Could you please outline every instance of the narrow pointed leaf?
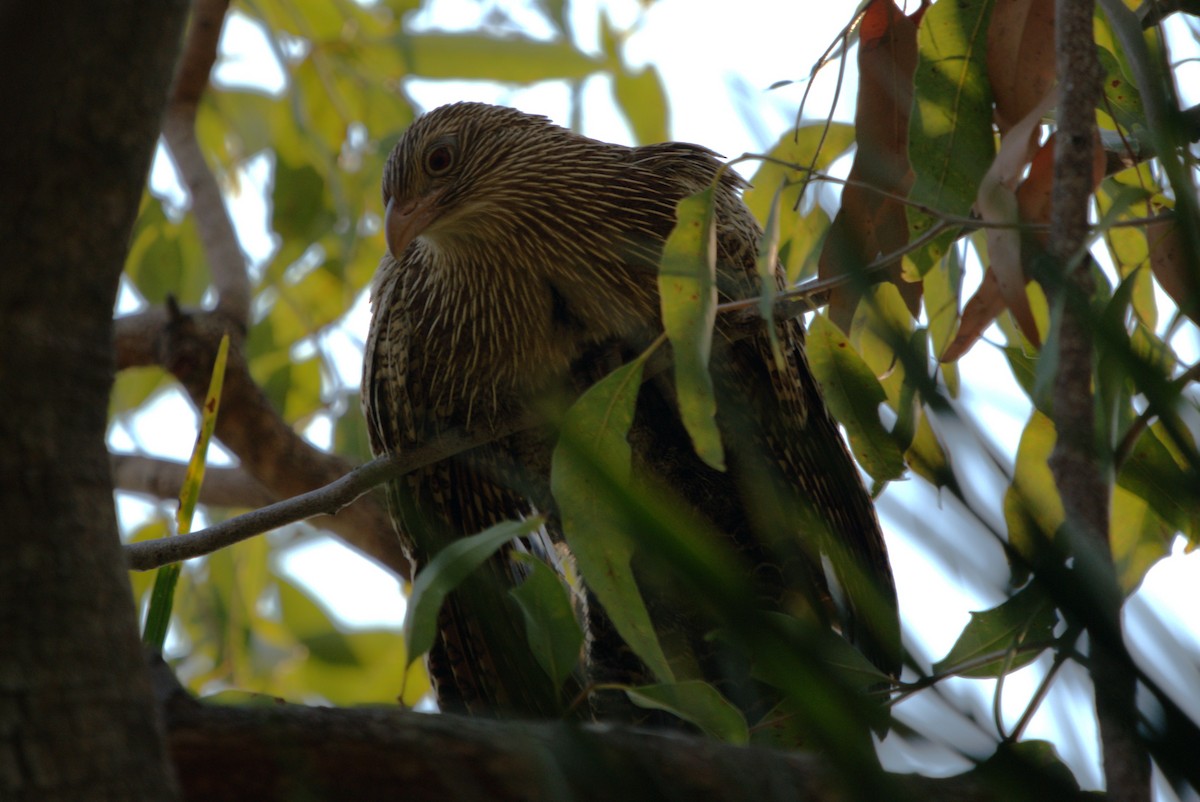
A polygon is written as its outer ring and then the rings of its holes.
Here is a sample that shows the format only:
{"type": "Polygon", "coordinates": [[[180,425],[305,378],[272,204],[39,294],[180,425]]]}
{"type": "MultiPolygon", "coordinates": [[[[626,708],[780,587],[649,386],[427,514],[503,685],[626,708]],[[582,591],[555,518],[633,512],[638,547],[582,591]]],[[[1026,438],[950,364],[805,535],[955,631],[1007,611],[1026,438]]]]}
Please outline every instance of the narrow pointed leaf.
{"type": "Polygon", "coordinates": [[[475,535],[459,539],[442,549],[417,576],[414,582],[405,623],[405,638],[410,662],[429,651],[435,641],[438,614],[445,597],[507,542],[534,532],[543,524],[543,519],[536,517],[522,521],[505,521],[475,535]]]}
{"type": "Polygon", "coordinates": [[[607,467],[611,473],[628,482],[631,468],[631,450],[626,438],[633,419],[635,404],[642,377],[643,362],[640,358],[618,369],[585,392],[566,413],[552,460],[551,487],[561,515],[564,535],[584,579],[610,617],[619,634],[661,681],[673,681],[673,675],[654,629],[630,566],[634,548],[628,521],[619,501],[604,489],[596,474],[596,463],[607,467]]]}
{"type": "Polygon", "coordinates": [[[807,340],[809,362],[821,386],[828,404],[835,416],[846,428],[854,455],[873,478],[880,482],[900,478],[904,469],[903,455],[899,446],[883,425],[879,415],[879,405],[887,399],[884,389],[864,361],[853,349],[841,330],[826,317],[817,315],[810,327],[807,340]]]}
{"type": "Polygon", "coordinates": [[[712,187],[680,200],[677,209],[677,222],[665,245],[659,273],[659,285],[664,326],[674,350],[676,387],[682,419],[692,439],[696,452],[706,463],[719,470],[724,470],[724,452],[715,419],[716,403],[711,376],[708,369],[716,307],[714,193],[712,187]]]}
{"type": "MultiPolygon", "coordinates": [[[[219,408],[228,354],[230,339],[228,333],[222,337],[215,360],[210,384],[203,409],[200,428],[184,478],[176,518],[177,530],[181,535],[189,532],[205,471],[207,450],[213,434],[219,408]]],[[[175,587],[180,573],[180,564],[174,563],[157,570],[143,635],[143,641],[161,652],[170,622],[175,587]]]]}
{"type": "Polygon", "coordinates": [[[694,680],[675,683],[645,686],[627,689],[626,694],[633,703],[643,708],[667,711],[695,725],[712,737],[737,745],[743,745],[749,742],[749,730],[745,719],[741,712],[708,683],[694,680]]]}
{"type": "Polygon", "coordinates": [[[583,634],[576,619],[567,588],[562,578],[542,561],[530,555],[520,554],[515,556],[531,569],[530,575],[516,588],[509,592],[523,613],[528,642],[533,655],[557,688],[561,687],[578,662],[583,641],[583,634]]]}

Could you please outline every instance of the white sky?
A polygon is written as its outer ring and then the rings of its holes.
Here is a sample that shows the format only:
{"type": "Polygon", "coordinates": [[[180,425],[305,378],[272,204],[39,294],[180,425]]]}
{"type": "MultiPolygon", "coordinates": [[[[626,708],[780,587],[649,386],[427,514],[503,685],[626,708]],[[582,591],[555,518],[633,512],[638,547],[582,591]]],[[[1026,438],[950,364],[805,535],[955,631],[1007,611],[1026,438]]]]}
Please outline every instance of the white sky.
{"type": "MultiPolygon", "coordinates": [[[[669,88],[672,138],[702,143],[730,157],[766,150],[791,122],[805,84],[766,91],[776,80],[801,79],[854,11],[854,1],[830,0],[819,4],[773,0],[661,0],[648,11],[626,46],[631,63],[655,63],[669,88]]],[[[998,604],[1007,571],[999,548],[957,535],[973,525],[949,500],[941,499],[920,480],[894,483],[879,505],[899,586],[901,610],[917,651],[936,661],[946,653],[967,621],[970,612],[998,604]],[[920,526],[935,528],[942,548],[958,552],[948,565],[922,537],[902,534],[920,526]]],[[[286,571],[309,585],[342,620],[361,625],[399,625],[405,608],[396,581],[373,565],[329,540],[294,550],[283,563],[286,571]]],[[[1196,611],[1200,556],[1178,554],[1153,568],[1130,614],[1140,622],[1133,642],[1149,655],[1156,654],[1153,609],[1167,616],[1158,638],[1184,643],[1194,662],[1173,680],[1183,688],[1200,688],[1200,621],[1171,612],[1196,611]]],[[[992,445],[1011,462],[1030,407],[998,349],[980,343],[962,363],[963,407],[992,445]]],[[[1031,724],[1027,737],[1052,737],[1086,787],[1099,787],[1093,727],[1078,699],[1088,680],[1079,672],[1060,683],[1031,724]]],[[[176,391],[162,395],[148,414],[115,427],[109,441],[114,448],[185,460],[192,447],[194,411],[176,391]]],[[[514,89],[481,83],[414,81],[407,87],[415,99],[429,107],[461,99],[506,103],[568,123],[568,90],[554,83],[514,89]]],[[[216,75],[221,81],[281,88],[285,75],[264,53],[262,34],[235,12],[227,27],[216,75]]],[[[947,766],[953,749],[986,755],[992,740],[965,725],[963,732],[941,732],[944,748],[920,748],[889,743],[884,759],[891,765],[947,766]]],[[[360,299],[342,327],[323,337],[322,346],[335,354],[342,385],[356,387],[367,320],[366,304],[360,299]]],[[[246,191],[230,203],[244,246],[254,260],[266,260],[274,246],[261,196],[246,191]]],[[[585,86],[584,134],[628,143],[631,136],[622,118],[613,113],[607,79],[593,79],[585,86]]],[[[633,25],[641,6],[632,0],[578,0],[571,4],[576,31],[584,48],[598,49],[597,8],[604,7],[618,30],[633,25]]],[[[409,21],[414,28],[472,28],[480,19],[480,4],[471,0],[442,0],[409,21]]],[[[1019,718],[1048,661],[1044,660],[1006,679],[1004,711],[1009,727],[1019,718]]],[[[945,692],[988,722],[994,682],[952,680],[945,692]]],[[[808,115],[825,115],[832,101],[835,68],[820,77],[808,101],[808,115]]],[[[153,505],[121,494],[121,517],[128,527],[154,513],[153,505]]],[[[270,176],[270,159],[260,158],[248,165],[246,186],[266,186],[270,176]]],[[[852,120],[855,72],[851,63],[836,118],[852,120]]],[[[157,158],[153,178],[156,189],[178,193],[169,162],[157,158]]],[[[906,719],[936,704],[923,694],[901,708],[906,719]]],[[[1200,346],[1193,335],[1177,341],[1185,359],[1197,360],[1200,346]]],[[[1200,65],[1193,64],[1181,85],[1200,96],[1200,65]]],[[[550,34],[534,12],[518,14],[536,36],[550,34]]],[[[329,442],[328,422],[315,424],[306,434],[320,445],[329,442]]],[[[136,308],[137,298],[126,290],[120,310],[136,308]]],[[[980,504],[998,511],[999,499],[984,499],[980,504]]],[[[987,339],[1004,341],[993,327],[987,339]]]]}

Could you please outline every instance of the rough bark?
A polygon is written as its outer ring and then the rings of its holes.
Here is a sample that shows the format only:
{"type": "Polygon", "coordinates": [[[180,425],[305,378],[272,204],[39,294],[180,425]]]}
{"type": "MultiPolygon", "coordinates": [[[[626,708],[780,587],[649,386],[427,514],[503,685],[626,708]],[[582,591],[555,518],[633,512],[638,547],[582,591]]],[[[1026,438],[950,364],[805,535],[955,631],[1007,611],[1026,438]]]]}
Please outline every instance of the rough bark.
{"type": "Polygon", "coordinates": [[[1136,737],[1135,674],[1120,644],[1119,601],[1109,544],[1109,519],[1111,484],[1108,467],[1100,458],[1093,385],[1094,342],[1089,301],[1094,291],[1091,258],[1086,254],[1092,163],[1096,139],[1095,113],[1103,73],[1096,54],[1093,32],[1094,0],[1057,0],[1056,64],[1062,99],[1058,113],[1049,250],[1062,270],[1062,285],[1055,294],[1061,304],[1056,373],[1053,394],[1053,411],[1057,440],[1049,462],[1070,527],[1078,534],[1073,545],[1077,570],[1090,570],[1089,584],[1100,584],[1095,596],[1104,607],[1098,611],[1108,638],[1093,632],[1089,669],[1094,683],[1106,785],[1113,799],[1141,802],[1150,798],[1150,759],[1136,737]]]}
{"type": "MultiPolygon", "coordinates": [[[[339,709],[276,705],[236,708],[204,705],[174,690],[165,706],[171,752],[186,796],[211,802],[240,800],[335,799],[449,802],[457,800],[676,800],[846,800],[863,798],[854,778],[836,775],[821,755],[732,746],[697,737],[609,726],[501,721],[445,715],[429,715],[384,708],[339,709]]],[[[935,779],[914,775],[888,775],[895,799],[967,802],[1009,799],[1098,799],[1024,764],[1010,764],[956,777],[935,779]]]]}
{"type": "Polygon", "coordinates": [[[175,793],[141,651],[129,583],[119,548],[105,435],[107,401],[113,377],[112,310],[128,241],[162,116],[187,6],[182,0],[151,4],[114,0],[100,14],[90,1],[7,3],[0,7],[0,102],[8,122],[0,128],[0,172],[6,183],[0,201],[0,234],[6,262],[0,295],[0,552],[0,633],[0,797],[7,799],[169,799],[175,793]]]}

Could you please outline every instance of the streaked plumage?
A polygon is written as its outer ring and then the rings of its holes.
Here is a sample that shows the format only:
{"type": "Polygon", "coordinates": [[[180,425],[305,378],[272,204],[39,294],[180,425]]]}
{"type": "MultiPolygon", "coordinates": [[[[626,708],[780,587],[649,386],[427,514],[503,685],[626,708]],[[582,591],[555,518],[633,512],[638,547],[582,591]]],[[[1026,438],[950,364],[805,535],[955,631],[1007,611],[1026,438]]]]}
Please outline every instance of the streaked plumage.
{"type": "MultiPolygon", "coordinates": [[[[533,408],[547,395],[569,396],[644,347],[661,331],[656,284],[658,258],[681,198],[708,186],[721,164],[712,152],[694,145],[669,143],[633,148],[597,142],[513,109],[466,103],[438,108],[412,124],[388,159],[383,182],[389,250],[374,281],[372,322],[364,363],[363,402],[374,452],[404,451],[452,427],[486,427],[533,408]]],[[[765,334],[716,344],[712,365],[730,466],[726,474],[709,469],[695,457],[675,411],[670,379],[661,375],[643,386],[631,440],[639,469],[658,472],[760,566],[776,598],[795,591],[814,599],[828,594],[818,565],[774,565],[779,549],[764,547],[757,533],[772,515],[753,514],[757,487],[800,488],[895,610],[895,594],[884,546],[869,499],[804,360],[801,326],[795,321],[777,325],[786,351],[786,372],[775,368],[765,334]]],[[[408,476],[388,491],[400,532],[418,568],[451,538],[480,531],[494,522],[553,508],[545,486],[550,440],[537,430],[501,440],[408,476]]],[[[497,628],[520,627],[505,611],[469,607],[512,581],[505,559],[498,559],[446,608],[440,622],[442,636],[429,659],[443,709],[552,715],[555,695],[539,688],[513,690],[494,678],[505,671],[538,671],[528,656],[496,654],[497,628]]],[[[740,198],[741,181],[726,171],[717,196],[719,292],[724,299],[757,294],[754,260],[760,230],[740,198]]],[[[853,642],[889,671],[895,667],[899,633],[892,620],[872,634],[852,615],[842,625],[853,642]]],[[[593,655],[600,679],[637,680],[637,660],[593,655]]],[[[692,618],[663,597],[656,603],[659,620],[692,618]]],[[[610,633],[596,632],[596,649],[615,649],[610,633]]]]}

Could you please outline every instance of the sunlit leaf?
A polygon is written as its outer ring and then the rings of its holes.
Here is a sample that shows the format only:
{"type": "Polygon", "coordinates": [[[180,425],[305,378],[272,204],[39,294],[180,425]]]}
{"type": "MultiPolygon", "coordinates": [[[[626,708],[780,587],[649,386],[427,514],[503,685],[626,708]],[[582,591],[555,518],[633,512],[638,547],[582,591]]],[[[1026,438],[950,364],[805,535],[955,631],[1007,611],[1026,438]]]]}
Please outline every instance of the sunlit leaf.
{"type": "Polygon", "coordinates": [[[407,60],[409,72],[427,78],[451,78],[461,80],[483,80],[522,84],[550,80],[576,80],[584,78],[600,69],[601,62],[577,49],[567,40],[543,42],[523,37],[502,38],[481,34],[422,33],[417,35],[405,34],[393,42],[407,60]]]}
{"type": "Polygon", "coordinates": [[[713,189],[709,189],[682,199],[678,204],[676,225],[665,243],[658,279],[664,327],[674,349],[676,387],[681,417],[690,435],[697,454],[707,463],[718,470],[724,470],[724,451],[715,418],[716,406],[713,384],[708,365],[711,347],[716,304],[716,250],[713,189]]]}
{"type": "MultiPolygon", "coordinates": [[[[941,213],[963,216],[969,213],[981,179],[995,154],[992,97],[986,73],[987,29],[993,0],[962,0],[958,2],[936,2],[925,11],[918,33],[918,62],[914,80],[915,92],[909,128],[909,156],[915,177],[909,198],[941,213]]],[[[950,231],[911,256],[917,269],[922,276],[940,260],[954,235],[950,231]]],[[[909,206],[908,219],[912,238],[925,233],[937,219],[909,206]]]]}
{"type": "Polygon", "coordinates": [[[633,74],[621,68],[613,76],[613,93],[618,106],[632,129],[637,143],[642,144],[661,142],[668,140],[668,101],[660,74],[652,64],[633,74]]]}
{"type": "Polygon", "coordinates": [[[1165,523],[1143,498],[1117,485],[1113,489],[1110,525],[1111,549],[1119,583],[1125,593],[1130,594],[1137,588],[1150,566],[1169,553],[1176,529],[1165,523]]]}
{"type": "Polygon", "coordinates": [[[872,477],[878,481],[889,481],[900,477],[905,469],[902,451],[883,425],[879,415],[879,405],[887,399],[884,390],[869,367],[854,350],[839,328],[822,315],[816,315],[808,332],[807,351],[810,364],[833,414],[846,428],[854,455],[872,477]]]}
{"type": "Polygon", "coordinates": [[[124,414],[138,408],[161,390],[169,386],[171,382],[169,375],[160,366],[126,368],[117,373],[110,398],[109,411],[110,417],[124,414]]]}
{"type": "MultiPolygon", "coordinates": [[[[226,333],[221,339],[215,359],[209,386],[201,413],[200,426],[180,492],[176,518],[176,531],[181,534],[189,533],[205,472],[207,451],[216,425],[230,343],[230,336],[226,333]]],[[[172,563],[157,570],[143,634],[144,642],[158,651],[162,651],[171,618],[174,594],[180,571],[179,563],[172,563]]]]}
{"type": "Polygon", "coordinates": [[[1032,559],[1039,551],[1037,542],[1030,539],[1053,535],[1065,520],[1064,508],[1048,464],[1056,439],[1054,425],[1042,412],[1035,410],[1022,433],[1018,446],[1013,483],[1007,493],[1005,503],[1005,515],[1009,528],[1009,541],[1020,554],[1032,559]]]}

